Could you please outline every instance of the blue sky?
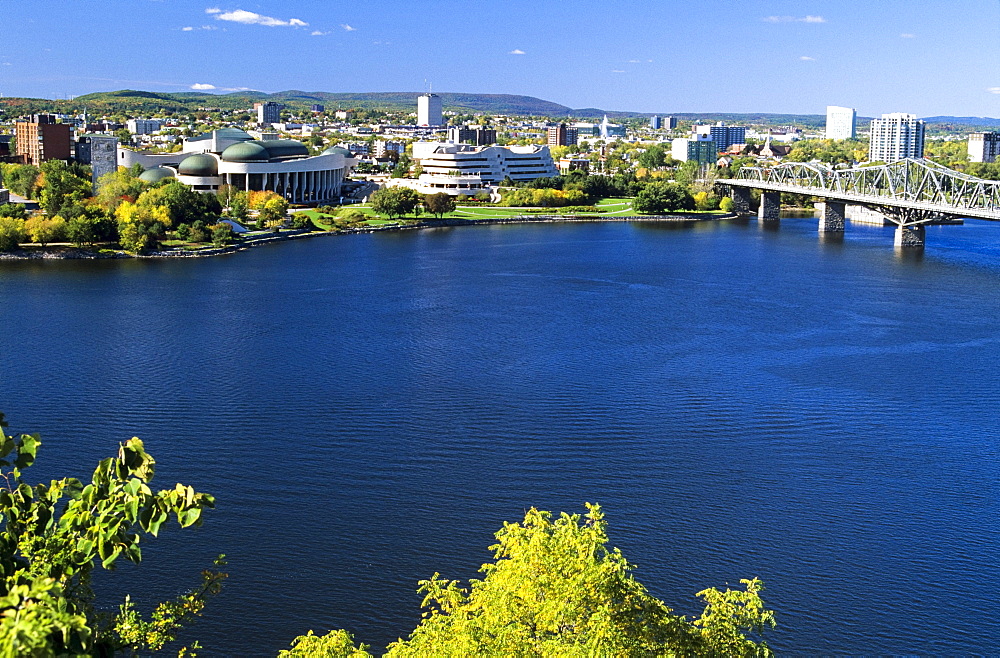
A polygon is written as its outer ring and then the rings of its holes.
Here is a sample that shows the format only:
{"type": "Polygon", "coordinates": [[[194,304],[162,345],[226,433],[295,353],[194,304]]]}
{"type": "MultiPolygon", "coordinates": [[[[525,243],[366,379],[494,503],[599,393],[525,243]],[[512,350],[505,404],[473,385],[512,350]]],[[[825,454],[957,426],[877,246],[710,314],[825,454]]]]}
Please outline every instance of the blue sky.
{"type": "Polygon", "coordinates": [[[879,0],[861,1],[669,0],[567,1],[541,0],[375,0],[344,2],[333,0],[208,0],[0,0],[7,22],[0,45],[0,95],[9,96],[63,97],[126,88],[160,91],[254,89],[271,92],[292,89],[339,92],[424,90],[429,83],[438,91],[525,94],[571,106],[646,112],[775,112],[822,114],[826,105],[847,105],[868,116],[901,111],[921,115],[1000,116],[1000,0],[879,0]]]}

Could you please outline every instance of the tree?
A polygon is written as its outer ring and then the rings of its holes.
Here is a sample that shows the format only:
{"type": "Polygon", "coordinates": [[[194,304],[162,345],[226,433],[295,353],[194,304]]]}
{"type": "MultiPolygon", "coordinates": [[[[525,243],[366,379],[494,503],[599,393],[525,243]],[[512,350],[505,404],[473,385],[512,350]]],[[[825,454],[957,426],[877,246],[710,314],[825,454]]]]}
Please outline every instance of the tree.
{"type": "Polygon", "coordinates": [[[169,211],[166,207],[135,204],[126,201],[119,206],[115,213],[118,223],[119,240],[122,248],[131,253],[143,253],[157,247],[167,228],[171,226],[169,211]]]}
{"type": "Polygon", "coordinates": [[[663,148],[656,146],[651,146],[638,156],[638,161],[639,166],[651,169],[656,169],[665,166],[666,160],[666,153],[663,148]]]}
{"type": "Polygon", "coordinates": [[[26,198],[33,198],[37,190],[36,182],[38,178],[40,171],[38,167],[31,165],[25,165],[3,164],[0,168],[5,186],[13,193],[26,198]]]}
{"type": "Polygon", "coordinates": [[[219,199],[213,194],[208,194],[195,191],[188,186],[176,180],[172,180],[166,184],[146,190],[141,195],[137,203],[142,206],[162,206],[166,208],[172,225],[177,225],[181,223],[192,223],[199,220],[207,224],[214,224],[218,219],[222,209],[219,199]]]}
{"type": "Polygon", "coordinates": [[[112,570],[119,558],[139,564],[142,557],[140,543],[143,535],[156,535],[172,515],[182,528],[200,524],[203,510],[214,507],[213,497],[183,485],[153,493],[149,486],[156,464],[137,437],[119,445],[118,456],[100,461],[88,485],[69,477],[34,486],[26,484],[21,473],[34,463],[41,441],[38,435],[6,436],[6,423],[0,413],[0,477],[5,481],[0,496],[0,574],[0,656],[94,655],[155,650],[174,639],[183,624],[200,614],[208,597],[218,592],[225,575],[213,570],[204,572],[202,585],[194,591],[159,605],[148,622],[127,597],[115,615],[99,609],[89,582],[96,565],[112,570]]]}
{"type": "Polygon", "coordinates": [[[372,194],[370,201],[373,209],[377,214],[386,215],[389,219],[402,216],[411,212],[419,201],[419,196],[414,190],[404,187],[386,187],[378,190],[372,194]]]}
{"type": "Polygon", "coordinates": [[[120,166],[116,171],[103,175],[98,179],[97,202],[110,212],[114,212],[123,201],[135,202],[147,185],[144,181],[140,180],[134,169],[127,169],[120,166]]]}
{"type": "Polygon", "coordinates": [[[684,186],[673,182],[653,182],[648,184],[637,194],[633,204],[635,210],[642,213],[661,213],[667,211],[690,209],[694,207],[693,199],[684,186]]]}
{"type": "Polygon", "coordinates": [[[44,247],[48,243],[65,239],[66,235],[66,221],[61,217],[50,218],[39,216],[35,216],[25,221],[24,227],[27,234],[31,241],[40,244],[44,247]]]}
{"type": "Polygon", "coordinates": [[[233,243],[235,237],[231,226],[225,222],[221,222],[211,227],[212,242],[217,247],[222,247],[233,243]]]}
{"type": "Polygon", "coordinates": [[[0,216],[0,252],[11,251],[17,248],[26,238],[23,219],[15,217],[0,216]]]}
{"type": "MultiPolygon", "coordinates": [[[[648,656],[652,655],[717,656],[768,656],[772,653],[760,635],[775,623],[773,612],[765,608],[759,594],[764,587],[758,579],[741,581],[746,589],[720,591],[713,588],[697,593],[706,602],[702,616],[689,621],[655,598],[630,574],[633,568],[617,549],[607,547],[606,521],[599,506],[587,504],[587,515],[554,515],[531,508],[521,524],[508,523],[496,534],[497,544],[491,547],[496,561],[482,565],[483,580],[472,580],[467,588],[437,575],[420,582],[419,591],[424,594],[424,617],[408,638],[389,645],[387,656],[485,655],[592,656],[648,656]]],[[[325,636],[302,635],[283,656],[331,655],[367,656],[367,646],[353,647],[350,635],[340,629],[325,636]]]]}
{"type": "Polygon", "coordinates": [[[440,219],[443,215],[454,211],[456,207],[456,199],[451,195],[443,193],[427,194],[423,196],[423,205],[426,210],[440,219]]]}
{"type": "Polygon", "coordinates": [[[259,210],[259,223],[263,223],[266,226],[271,226],[277,230],[285,219],[288,211],[288,203],[285,199],[275,193],[273,196],[267,199],[259,210]]]}
{"type": "Polygon", "coordinates": [[[80,177],[64,162],[60,160],[48,160],[41,165],[38,183],[40,190],[40,204],[50,218],[62,212],[66,208],[77,204],[91,193],[91,184],[89,180],[80,177]]]}

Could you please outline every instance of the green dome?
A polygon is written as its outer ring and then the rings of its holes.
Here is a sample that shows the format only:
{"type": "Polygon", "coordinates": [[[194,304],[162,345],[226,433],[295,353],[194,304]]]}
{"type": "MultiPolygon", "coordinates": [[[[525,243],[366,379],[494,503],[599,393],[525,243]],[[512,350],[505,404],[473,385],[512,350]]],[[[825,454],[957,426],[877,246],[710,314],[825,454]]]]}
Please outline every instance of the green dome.
{"type": "Polygon", "coordinates": [[[267,161],[270,156],[268,150],[259,142],[249,141],[230,145],[221,153],[221,159],[227,162],[252,162],[267,161]]]}
{"type": "Polygon", "coordinates": [[[347,149],[342,147],[332,146],[323,151],[322,155],[338,154],[348,158],[354,158],[353,154],[347,149]]]}
{"type": "Polygon", "coordinates": [[[218,169],[215,158],[207,154],[195,154],[188,157],[181,161],[177,169],[178,174],[187,176],[204,177],[212,177],[217,176],[218,169]]]}
{"type": "Polygon", "coordinates": [[[170,169],[166,167],[155,167],[144,171],[138,178],[148,183],[156,183],[166,178],[174,178],[174,172],[170,169]]]}
{"type": "Polygon", "coordinates": [[[227,127],[215,131],[218,138],[251,140],[252,138],[249,134],[239,128],[231,127],[227,127]]]}
{"type": "Polygon", "coordinates": [[[294,140],[266,140],[259,142],[268,152],[272,158],[283,158],[309,156],[308,148],[301,142],[294,140]]]}

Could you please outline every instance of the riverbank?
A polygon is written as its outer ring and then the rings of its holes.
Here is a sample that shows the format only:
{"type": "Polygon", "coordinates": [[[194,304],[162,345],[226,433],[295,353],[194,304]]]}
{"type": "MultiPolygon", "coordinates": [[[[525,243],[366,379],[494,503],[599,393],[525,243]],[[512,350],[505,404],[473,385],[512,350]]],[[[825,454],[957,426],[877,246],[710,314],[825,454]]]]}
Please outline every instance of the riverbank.
{"type": "Polygon", "coordinates": [[[410,224],[389,224],[381,226],[362,226],[323,231],[292,230],[266,236],[247,238],[238,243],[224,247],[207,247],[199,249],[172,249],[137,255],[118,250],[103,249],[99,250],[62,246],[32,248],[0,253],[0,260],[127,259],[131,258],[150,259],[207,257],[225,255],[280,242],[324,236],[478,225],[545,223],[663,222],[714,221],[735,218],[734,214],[678,213],[669,215],[601,216],[533,215],[476,219],[456,219],[424,220],[410,224]]]}

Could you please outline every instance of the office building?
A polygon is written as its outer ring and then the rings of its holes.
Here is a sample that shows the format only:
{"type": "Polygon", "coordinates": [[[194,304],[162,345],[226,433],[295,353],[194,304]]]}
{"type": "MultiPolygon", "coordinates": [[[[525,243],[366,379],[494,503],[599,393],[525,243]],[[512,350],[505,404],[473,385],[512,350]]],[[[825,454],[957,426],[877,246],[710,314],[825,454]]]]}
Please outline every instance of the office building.
{"type": "Polygon", "coordinates": [[[162,129],[164,121],[160,119],[130,119],[126,121],[126,127],[133,135],[144,135],[153,133],[162,129]]]}
{"type": "Polygon", "coordinates": [[[719,122],[714,125],[701,125],[693,127],[695,135],[706,137],[714,141],[718,151],[726,151],[734,144],[745,143],[746,139],[746,128],[741,126],[727,126],[724,122],[719,122]]]}
{"type": "Polygon", "coordinates": [[[547,142],[548,146],[566,146],[573,145],[578,143],[578,133],[576,128],[568,127],[563,123],[557,126],[552,126],[547,129],[547,142]]]}
{"type": "Polygon", "coordinates": [[[83,134],[77,138],[74,148],[74,159],[78,162],[92,166],[92,184],[95,191],[100,177],[117,170],[117,153],[118,140],[116,136],[101,134],[83,134]]]}
{"type": "Polygon", "coordinates": [[[429,93],[418,96],[418,109],[417,126],[439,126],[443,125],[442,101],[439,95],[429,93]]]}
{"type": "Polygon", "coordinates": [[[324,105],[318,104],[313,104],[310,108],[311,112],[316,113],[323,113],[325,109],[324,105]]]}
{"type": "Polygon", "coordinates": [[[654,130],[659,130],[662,126],[662,119],[658,116],[653,116],[650,120],[650,128],[654,130]]]}
{"type": "Polygon", "coordinates": [[[826,123],[826,139],[854,139],[856,136],[856,110],[852,108],[833,106],[827,106],[826,123]]]}
{"type": "Polygon", "coordinates": [[[402,155],[405,151],[405,143],[401,142],[382,140],[375,140],[372,145],[372,155],[376,158],[386,158],[389,152],[395,153],[397,155],[402,155]]]}
{"type": "Polygon", "coordinates": [[[871,123],[870,138],[869,161],[891,162],[907,158],[923,158],[924,140],[924,122],[918,119],[915,115],[906,113],[891,113],[882,115],[881,119],[873,119],[871,123]]]}
{"type": "Polygon", "coordinates": [[[448,135],[447,140],[450,142],[471,144],[477,146],[496,144],[496,129],[483,128],[479,126],[453,126],[448,129],[448,135]]]}
{"type": "Polygon", "coordinates": [[[690,138],[679,138],[672,141],[671,155],[675,160],[684,161],[695,161],[701,164],[716,163],[718,156],[718,149],[714,140],[708,135],[697,133],[690,138]]]}
{"type": "Polygon", "coordinates": [[[998,155],[1000,155],[1000,132],[979,132],[970,134],[968,144],[968,153],[970,162],[985,163],[990,163],[995,162],[998,155]]]}
{"type": "Polygon", "coordinates": [[[270,124],[280,122],[280,113],[284,106],[275,102],[267,101],[269,102],[255,103],[254,107],[257,113],[257,124],[270,124]]]}
{"type": "Polygon", "coordinates": [[[67,160],[71,157],[71,129],[69,125],[57,123],[54,115],[37,114],[32,116],[31,120],[26,122],[19,121],[15,123],[15,140],[17,153],[25,164],[39,165],[43,162],[54,159],[67,160]]]}
{"type": "Polygon", "coordinates": [[[669,130],[676,129],[678,121],[676,117],[665,117],[663,120],[663,127],[669,130]]]}

